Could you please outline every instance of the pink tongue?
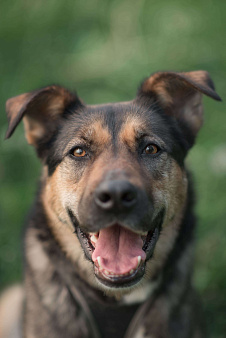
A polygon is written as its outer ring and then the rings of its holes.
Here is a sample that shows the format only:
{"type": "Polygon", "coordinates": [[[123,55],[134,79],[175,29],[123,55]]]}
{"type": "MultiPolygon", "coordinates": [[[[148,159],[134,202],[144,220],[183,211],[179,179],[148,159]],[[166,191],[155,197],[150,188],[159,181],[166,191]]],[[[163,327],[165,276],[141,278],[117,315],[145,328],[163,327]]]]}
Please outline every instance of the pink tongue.
{"type": "Polygon", "coordinates": [[[96,245],[95,249],[92,255],[92,260],[95,262],[98,256],[100,257],[99,261],[101,268],[113,273],[114,274],[124,274],[128,273],[132,269],[136,269],[138,261],[138,256],[141,256],[141,260],[145,260],[146,256],[145,252],[142,250],[143,242],[140,235],[136,234],[129,230],[117,225],[116,225],[100,230],[98,239],[96,245]]]}

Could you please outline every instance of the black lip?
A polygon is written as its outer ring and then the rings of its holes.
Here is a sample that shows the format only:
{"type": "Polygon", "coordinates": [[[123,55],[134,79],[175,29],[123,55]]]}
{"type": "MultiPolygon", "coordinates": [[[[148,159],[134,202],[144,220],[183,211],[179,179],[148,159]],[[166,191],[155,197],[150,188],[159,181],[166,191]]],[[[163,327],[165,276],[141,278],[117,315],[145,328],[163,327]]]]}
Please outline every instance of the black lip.
{"type": "Polygon", "coordinates": [[[144,245],[143,250],[144,250],[146,254],[146,258],[145,262],[146,262],[152,257],[155,247],[156,244],[158,240],[160,232],[160,227],[156,227],[152,234],[150,235],[149,236],[150,232],[148,233],[146,243],[144,245]],[[150,236],[151,236],[149,240],[148,237],[150,236]]]}
{"type": "Polygon", "coordinates": [[[76,233],[77,227],[78,229],[79,223],[77,217],[74,215],[73,211],[69,208],[67,208],[67,212],[70,219],[74,227],[76,233]]]}
{"type": "Polygon", "coordinates": [[[87,259],[93,263],[94,265],[94,262],[92,260],[92,254],[94,250],[94,248],[91,243],[89,239],[89,238],[85,232],[84,233],[80,227],[77,227],[76,232],[76,233],[81,245],[87,259]]]}
{"type": "Polygon", "coordinates": [[[95,270],[95,275],[99,281],[100,282],[106,286],[112,288],[117,288],[128,287],[134,285],[139,282],[142,278],[145,272],[145,263],[143,263],[134,273],[128,276],[116,277],[107,276],[100,273],[100,272],[96,266],[95,267],[94,272],[95,270]]]}

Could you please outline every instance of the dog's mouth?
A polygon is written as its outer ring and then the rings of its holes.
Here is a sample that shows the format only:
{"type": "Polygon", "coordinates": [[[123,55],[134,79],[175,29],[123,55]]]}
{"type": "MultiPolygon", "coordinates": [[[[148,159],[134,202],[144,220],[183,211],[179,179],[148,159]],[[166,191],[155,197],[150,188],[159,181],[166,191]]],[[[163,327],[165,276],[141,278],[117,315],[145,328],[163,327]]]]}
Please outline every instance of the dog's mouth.
{"type": "Polygon", "coordinates": [[[85,233],[79,226],[77,229],[77,233],[78,237],[87,257],[93,262],[95,275],[100,282],[106,286],[111,287],[127,287],[137,283],[143,276],[145,272],[145,264],[147,260],[151,258],[157,241],[159,236],[160,226],[156,226],[153,230],[143,233],[136,233],[118,224],[102,229],[95,233],[85,233]]]}

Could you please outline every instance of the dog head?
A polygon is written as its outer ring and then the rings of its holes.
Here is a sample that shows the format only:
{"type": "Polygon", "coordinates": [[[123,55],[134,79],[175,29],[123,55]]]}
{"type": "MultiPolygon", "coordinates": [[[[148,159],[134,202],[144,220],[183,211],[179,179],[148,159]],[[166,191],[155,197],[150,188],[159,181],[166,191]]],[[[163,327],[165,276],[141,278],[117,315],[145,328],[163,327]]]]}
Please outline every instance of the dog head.
{"type": "Polygon", "coordinates": [[[86,105],[74,94],[59,86],[51,86],[7,100],[7,109],[9,126],[6,137],[10,137],[22,118],[24,122],[26,138],[35,148],[44,165],[41,198],[51,227],[56,238],[67,255],[78,267],[78,273],[100,288],[127,290],[146,276],[151,277],[159,266],[164,262],[172,247],[178,232],[186,205],[187,189],[187,179],[184,163],[185,156],[193,144],[203,121],[203,112],[201,99],[202,93],[216,100],[220,99],[207,72],[197,71],[188,73],[159,72],[147,78],[139,88],[137,96],[134,101],[100,105],[86,105]],[[83,260],[84,254],[87,260],[83,260]]]}

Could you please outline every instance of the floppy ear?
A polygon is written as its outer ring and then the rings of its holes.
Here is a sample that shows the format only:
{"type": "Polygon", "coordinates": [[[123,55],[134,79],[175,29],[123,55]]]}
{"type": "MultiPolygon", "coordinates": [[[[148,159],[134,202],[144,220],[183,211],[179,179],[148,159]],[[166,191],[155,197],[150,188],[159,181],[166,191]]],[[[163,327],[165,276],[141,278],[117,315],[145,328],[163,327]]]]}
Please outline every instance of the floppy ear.
{"type": "Polygon", "coordinates": [[[193,144],[196,135],[203,123],[203,117],[202,94],[204,94],[216,100],[221,101],[221,99],[215,91],[214,85],[207,71],[193,71],[191,72],[178,73],[172,72],[159,72],[155,73],[145,80],[141,86],[138,93],[138,97],[147,96],[151,97],[162,107],[166,114],[170,115],[176,118],[189,140],[193,144]]]}
{"type": "Polygon", "coordinates": [[[25,132],[28,143],[33,145],[38,149],[42,143],[48,142],[53,135],[58,125],[60,119],[66,108],[72,105],[81,105],[81,103],[75,94],[70,93],[69,91],[62,87],[53,85],[55,86],[49,86],[42,89],[20,95],[9,99],[6,103],[6,108],[9,125],[6,135],[6,139],[10,137],[21,120],[23,118],[25,128],[25,132]]]}

